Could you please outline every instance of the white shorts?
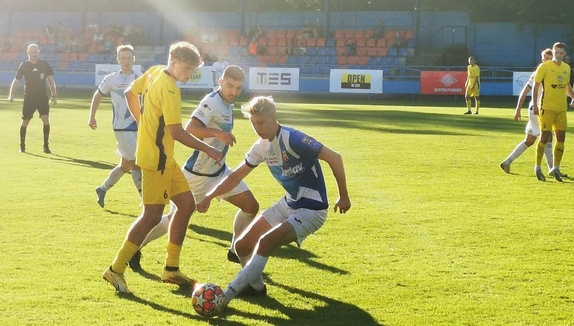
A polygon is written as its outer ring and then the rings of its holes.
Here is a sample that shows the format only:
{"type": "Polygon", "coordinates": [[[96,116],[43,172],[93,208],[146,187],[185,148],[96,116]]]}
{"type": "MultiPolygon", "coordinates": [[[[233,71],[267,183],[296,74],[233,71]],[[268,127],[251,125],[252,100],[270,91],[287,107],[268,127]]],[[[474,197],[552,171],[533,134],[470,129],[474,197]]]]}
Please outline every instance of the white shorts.
{"type": "Polygon", "coordinates": [[[525,128],[525,133],[534,136],[539,136],[541,132],[538,120],[538,116],[533,114],[533,111],[530,107],[528,110],[528,117],[529,119],[527,124],[525,128]]]}
{"type": "Polygon", "coordinates": [[[115,137],[117,141],[117,147],[116,154],[129,161],[135,161],[135,156],[137,141],[137,131],[114,131],[115,137]]]}
{"type": "Polygon", "coordinates": [[[270,207],[263,211],[261,214],[266,221],[273,227],[285,222],[291,224],[295,231],[297,236],[297,243],[299,248],[306,237],[318,230],[325,223],[327,216],[327,209],[323,210],[298,209],[294,209],[288,206],[284,197],[270,207]]]}
{"type": "MultiPolygon", "coordinates": [[[[190,189],[193,194],[196,204],[205,198],[206,193],[224,179],[224,178],[231,173],[231,169],[226,165],[224,172],[218,176],[214,177],[201,176],[193,174],[186,170],[182,169],[184,175],[190,187],[190,189]]],[[[229,192],[217,197],[217,199],[222,200],[229,197],[242,193],[249,190],[249,189],[245,182],[241,181],[234,189],[229,192]]]]}

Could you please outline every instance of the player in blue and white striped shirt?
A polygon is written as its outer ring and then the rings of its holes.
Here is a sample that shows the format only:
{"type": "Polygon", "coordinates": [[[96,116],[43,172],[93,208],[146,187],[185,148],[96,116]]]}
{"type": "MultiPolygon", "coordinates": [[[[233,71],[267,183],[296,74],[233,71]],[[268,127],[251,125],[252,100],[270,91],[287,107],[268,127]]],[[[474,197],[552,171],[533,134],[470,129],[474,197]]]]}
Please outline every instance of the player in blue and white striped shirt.
{"type": "Polygon", "coordinates": [[[110,94],[112,103],[113,113],[113,128],[117,143],[117,148],[116,152],[120,157],[120,162],[110,173],[102,185],[96,188],[97,201],[100,206],[104,208],[104,201],[106,193],[125,173],[131,171],[132,178],[135,186],[141,197],[141,170],[135,163],[135,156],[137,137],[137,123],[130,112],[124,96],[124,91],[139,75],[133,72],[133,64],[135,59],[134,50],[131,45],[121,45],[117,47],[117,61],[120,65],[120,70],[107,75],[104,78],[93,96],[90,109],[90,116],[88,124],[93,130],[97,129],[96,113],[99,106],[104,95],[110,94]]]}
{"type": "Polygon", "coordinates": [[[345,172],[341,155],[296,129],[282,126],[276,121],[276,107],[271,97],[258,96],[252,99],[242,107],[242,112],[249,118],[254,130],[260,137],[247,153],[243,162],[219,184],[207,193],[205,198],[197,206],[197,212],[206,212],[209,208],[211,200],[235,187],[256,167],[262,163],[266,164],[274,177],[287,192],[285,196],[260,214],[235,243],[235,249],[243,267],[224,292],[227,303],[237,296],[252,295],[265,295],[267,290],[262,277],[262,273],[270,256],[275,249],[294,241],[300,246],[307,236],[318,230],[324,223],[327,217],[328,201],[325,183],[319,160],[323,160],[328,163],[337,181],[339,196],[333,210],[345,213],[350,209],[351,204],[347,189],[345,172]]]}

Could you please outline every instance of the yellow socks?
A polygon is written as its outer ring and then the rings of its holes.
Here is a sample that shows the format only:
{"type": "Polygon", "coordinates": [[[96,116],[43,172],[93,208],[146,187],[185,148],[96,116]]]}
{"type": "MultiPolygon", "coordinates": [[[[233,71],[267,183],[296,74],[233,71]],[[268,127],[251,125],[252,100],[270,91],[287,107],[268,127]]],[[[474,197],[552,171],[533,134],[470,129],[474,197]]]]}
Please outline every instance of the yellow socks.
{"type": "MultiPolygon", "coordinates": [[[[537,167],[539,167],[541,165],[542,157],[543,157],[546,145],[546,143],[543,143],[539,141],[537,143],[536,149],[536,153],[535,162],[537,167]]],[[[555,159],[556,161],[556,158],[555,159]]]]}
{"type": "Polygon", "coordinates": [[[180,258],[180,254],[182,247],[183,246],[176,245],[168,241],[167,248],[167,253],[165,261],[165,266],[168,267],[179,267],[180,258]]]}
{"type": "Polygon", "coordinates": [[[123,244],[113,262],[111,266],[113,271],[121,274],[125,272],[128,263],[135,253],[139,250],[139,246],[138,246],[126,239],[123,244]]]}

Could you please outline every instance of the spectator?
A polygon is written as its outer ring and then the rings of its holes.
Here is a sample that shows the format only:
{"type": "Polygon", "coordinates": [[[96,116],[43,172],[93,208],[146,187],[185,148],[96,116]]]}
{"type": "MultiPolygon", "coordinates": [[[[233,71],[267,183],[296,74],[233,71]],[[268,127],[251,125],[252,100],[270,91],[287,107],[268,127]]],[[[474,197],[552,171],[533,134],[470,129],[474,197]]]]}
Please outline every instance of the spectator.
{"type": "Polygon", "coordinates": [[[316,19],[316,23],[312,30],[314,38],[320,38],[324,37],[324,29],[321,23],[321,21],[320,19],[316,19]]]}
{"type": "Polygon", "coordinates": [[[356,42],[352,39],[348,39],[346,43],[345,54],[347,56],[352,56],[356,55],[356,42]]]}
{"type": "Polygon", "coordinates": [[[402,48],[406,46],[406,39],[397,31],[395,34],[393,46],[394,47],[398,49],[402,48]]]}
{"type": "Polygon", "coordinates": [[[301,38],[303,39],[307,39],[313,36],[313,26],[308,19],[303,26],[302,31],[301,38]]]}
{"type": "Polygon", "coordinates": [[[287,43],[285,46],[283,50],[283,54],[286,55],[294,55],[295,53],[295,47],[292,39],[288,39],[287,43]]]}
{"type": "Polygon", "coordinates": [[[256,40],[257,39],[252,38],[249,43],[248,46],[248,54],[253,56],[257,55],[258,50],[258,46],[256,40]]]}
{"type": "Polygon", "coordinates": [[[374,33],[373,36],[374,39],[380,39],[385,37],[386,30],[385,27],[384,23],[382,19],[379,19],[374,33]]]}
{"type": "Polygon", "coordinates": [[[44,22],[44,32],[47,37],[52,37],[54,36],[54,32],[51,26],[46,22],[44,22]]]}
{"type": "Polygon", "coordinates": [[[251,40],[251,39],[255,39],[256,40],[263,35],[263,32],[259,25],[253,24],[252,24],[247,34],[247,38],[251,40]]]}
{"type": "Polygon", "coordinates": [[[300,55],[306,55],[307,51],[306,47],[306,43],[305,39],[301,39],[298,41],[297,48],[297,54],[300,55]]]}

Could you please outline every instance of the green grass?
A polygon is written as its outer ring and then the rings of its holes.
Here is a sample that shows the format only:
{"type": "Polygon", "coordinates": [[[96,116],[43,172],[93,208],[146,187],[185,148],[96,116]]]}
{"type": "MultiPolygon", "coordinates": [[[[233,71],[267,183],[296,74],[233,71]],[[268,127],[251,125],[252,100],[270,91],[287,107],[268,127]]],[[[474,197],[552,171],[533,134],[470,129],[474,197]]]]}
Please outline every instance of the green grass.
{"type": "MultiPolygon", "coordinates": [[[[126,273],[134,297],[119,297],[100,275],[112,261],[130,225],[140,213],[139,200],[129,177],[125,177],[107,194],[105,210],[97,205],[94,191],[117,162],[109,102],[104,102],[98,113],[99,129],[93,132],[87,125],[90,93],[61,94],[60,104],[52,110],[52,155],[42,154],[41,121],[35,116],[28,129],[27,154],[17,154],[21,101],[11,104],[2,99],[0,114],[2,221],[0,228],[1,263],[0,268],[0,324],[7,325],[288,325],[574,325],[574,233],[572,220],[573,180],[538,182],[532,172],[534,149],[530,149],[512,165],[512,175],[503,174],[498,165],[522,138],[524,124],[512,121],[514,103],[493,103],[485,97],[480,116],[464,116],[460,103],[421,101],[366,101],[362,105],[311,102],[289,99],[289,104],[279,98],[279,121],[305,131],[344,156],[353,208],[345,215],[331,213],[325,226],[305,241],[301,249],[291,245],[278,250],[265,269],[269,298],[248,301],[234,300],[224,316],[205,321],[193,312],[187,292],[158,281],[164,258],[165,238],[146,246],[142,263],[148,274],[126,273]]],[[[238,271],[238,266],[225,261],[234,210],[230,204],[214,204],[208,214],[194,214],[183,250],[182,270],[202,281],[226,285],[238,271]]],[[[246,180],[264,209],[284,194],[264,166],[254,171],[246,180]]],[[[229,153],[228,162],[235,167],[256,138],[247,120],[237,114],[235,133],[239,142],[229,153]]],[[[574,174],[572,161],[574,145],[567,139],[562,171],[574,174]]],[[[329,168],[324,166],[332,204],[336,199],[336,185],[329,168]]],[[[181,164],[190,151],[180,146],[175,150],[181,164]]],[[[188,96],[185,116],[197,102],[199,96],[188,96]]]]}

